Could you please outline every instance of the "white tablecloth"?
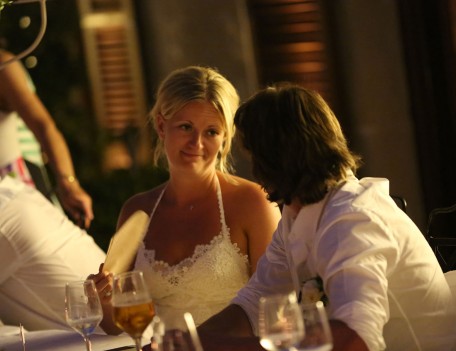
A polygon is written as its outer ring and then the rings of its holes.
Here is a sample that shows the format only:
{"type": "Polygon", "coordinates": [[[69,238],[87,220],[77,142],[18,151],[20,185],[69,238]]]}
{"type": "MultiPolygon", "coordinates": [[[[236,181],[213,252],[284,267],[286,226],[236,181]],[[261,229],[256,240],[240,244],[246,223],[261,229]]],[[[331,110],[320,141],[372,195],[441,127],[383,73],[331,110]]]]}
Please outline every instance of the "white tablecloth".
{"type": "MultiPolygon", "coordinates": [[[[82,336],[75,332],[62,330],[47,330],[43,331],[29,331],[25,332],[25,345],[26,351],[85,351],[85,345],[82,336]]],[[[94,334],[90,336],[92,343],[92,351],[123,350],[134,350],[134,342],[128,335],[124,334],[117,336],[110,336],[102,334],[94,334]]],[[[22,351],[22,340],[20,336],[18,327],[10,326],[0,326],[0,351],[22,351]]],[[[144,344],[147,343],[147,340],[143,340],[144,344]]]]}

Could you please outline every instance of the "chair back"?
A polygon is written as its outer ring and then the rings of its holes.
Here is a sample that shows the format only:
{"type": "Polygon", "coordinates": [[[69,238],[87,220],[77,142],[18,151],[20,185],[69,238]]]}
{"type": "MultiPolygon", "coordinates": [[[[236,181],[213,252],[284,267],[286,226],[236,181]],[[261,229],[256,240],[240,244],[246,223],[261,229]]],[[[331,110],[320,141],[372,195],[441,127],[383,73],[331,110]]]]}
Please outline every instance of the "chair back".
{"type": "Polygon", "coordinates": [[[406,213],[407,213],[407,203],[404,197],[403,197],[399,195],[390,195],[391,197],[395,202],[398,206],[400,208],[406,213]]]}
{"type": "Polygon", "coordinates": [[[426,233],[427,239],[435,254],[444,272],[456,269],[456,204],[452,205],[453,206],[435,208],[429,214],[426,233]]]}
{"type": "Polygon", "coordinates": [[[38,165],[26,159],[24,159],[26,165],[32,178],[36,188],[38,190],[51,202],[56,206],[61,209],[62,209],[60,202],[57,197],[54,189],[49,178],[46,167],[41,165],[38,165]]]}

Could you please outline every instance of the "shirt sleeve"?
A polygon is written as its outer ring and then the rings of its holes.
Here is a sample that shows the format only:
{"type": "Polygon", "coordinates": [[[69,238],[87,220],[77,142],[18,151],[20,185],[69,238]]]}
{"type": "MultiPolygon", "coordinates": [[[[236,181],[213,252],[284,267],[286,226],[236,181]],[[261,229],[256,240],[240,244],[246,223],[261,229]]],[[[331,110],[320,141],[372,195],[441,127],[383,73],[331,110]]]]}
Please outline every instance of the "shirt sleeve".
{"type": "Polygon", "coordinates": [[[265,253],[258,262],[257,269],[245,287],[241,289],[231,303],[241,306],[246,313],[250,321],[254,333],[257,335],[258,321],[258,305],[260,297],[273,294],[288,293],[293,290],[293,286],[284,245],[283,236],[280,223],[277,230],[274,234],[272,240],[265,253]]]}
{"type": "Polygon", "coordinates": [[[322,225],[316,237],[317,240],[313,257],[318,273],[323,279],[326,293],[329,299],[330,318],[343,321],[363,339],[371,350],[381,350],[386,348],[382,333],[384,326],[389,318],[388,287],[388,268],[395,267],[398,257],[398,247],[391,232],[382,220],[368,210],[364,210],[352,211],[334,217],[322,225]],[[326,260],[320,259],[326,256],[326,260]]]}

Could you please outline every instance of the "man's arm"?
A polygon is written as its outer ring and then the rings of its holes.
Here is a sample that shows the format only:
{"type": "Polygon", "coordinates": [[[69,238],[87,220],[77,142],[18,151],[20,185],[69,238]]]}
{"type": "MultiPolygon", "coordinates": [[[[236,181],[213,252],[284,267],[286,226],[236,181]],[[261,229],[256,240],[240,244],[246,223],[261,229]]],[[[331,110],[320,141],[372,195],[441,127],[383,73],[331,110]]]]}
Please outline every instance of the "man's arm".
{"type": "Polygon", "coordinates": [[[235,304],[231,304],[219,313],[215,315],[198,327],[198,332],[205,351],[264,351],[259,342],[258,338],[254,336],[250,323],[247,315],[241,307],[235,304]]]}
{"type": "Polygon", "coordinates": [[[350,328],[344,323],[340,321],[335,320],[331,320],[330,324],[333,340],[333,347],[332,351],[369,351],[368,347],[363,340],[355,331],[350,328]]]}
{"type": "Polygon", "coordinates": [[[247,315],[241,307],[235,304],[231,304],[220,312],[210,318],[198,328],[198,333],[201,335],[219,335],[239,337],[253,337],[254,335],[247,315]]]}
{"type": "MultiPolygon", "coordinates": [[[[232,304],[202,324],[198,329],[199,334],[205,351],[259,351],[264,350],[261,346],[257,337],[254,336],[247,315],[240,306],[232,304]]],[[[340,321],[332,320],[330,323],[333,340],[333,351],[369,351],[365,343],[354,330],[350,329],[346,324],[340,321]]]]}

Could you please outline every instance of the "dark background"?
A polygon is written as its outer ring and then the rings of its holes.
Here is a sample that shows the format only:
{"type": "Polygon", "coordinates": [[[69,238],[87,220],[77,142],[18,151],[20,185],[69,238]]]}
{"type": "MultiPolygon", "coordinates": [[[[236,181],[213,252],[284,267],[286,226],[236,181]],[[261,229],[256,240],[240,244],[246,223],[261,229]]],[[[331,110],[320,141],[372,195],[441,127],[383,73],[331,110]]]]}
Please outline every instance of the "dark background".
{"type": "MultiPolygon", "coordinates": [[[[148,107],[152,106],[154,93],[158,83],[171,69],[188,64],[206,64],[218,67],[238,88],[243,99],[265,84],[281,80],[292,80],[318,89],[330,103],[340,120],[352,148],[364,157],[364,164],[360,176],[384,176],[391,180],[391,192],[405,197],[408,202],[408,213],[421,229],[425,231],[428,213],[435,207],[446,206],[455,202],[456,118],[454,41],[454,1],[396,0],[368,1],[362,0],[284,1],[251,1],[173,0],[166,1],[138,0],[133,1],[143,63],[148,107]],[[318,78],[299,66],[300,59],[308,59],[310,54],[289,53],[284,48],[298,40],[296,35],[279,31],[284,20],[288,25],[312,22],[319,23],[323,29],[301,35],[300,40],[324,43],[324,51],[312,54],[312,60],[324,63],[325,70],[318,78]],[[290,15],[288,10],[314,6],[316,11],[290,15]],[[182,54],[176,56],[176,46],[182,54]]],[[[104,249],[115,228],[115,223],[122,203],[134,193],[150,188],[167,178],[166,172],[149,166],[134,167],[130,170],[103,172],[101,168],[101,151],[110,136],[97,125],[93,110],[76,0],[51,0],[47,2],[48,26],[44,39],[33,54],[38,58],[38,65],[29,71],[39,94],[68,142],[81,183],[94,199],[95,219],[90,231],[104,249]]],[[[35,4],[9,6],[0,13],[0,35],[8,38],[10,51],[20,52],[34,40],[39,26],[39,6],[35,4]],[[32,25],[26,29],[18,28],[19,19],[25,15],[32,17],[32,25]]],[[[238,156],[238,173],[250,178],[248,162],[238,156]]]]}

